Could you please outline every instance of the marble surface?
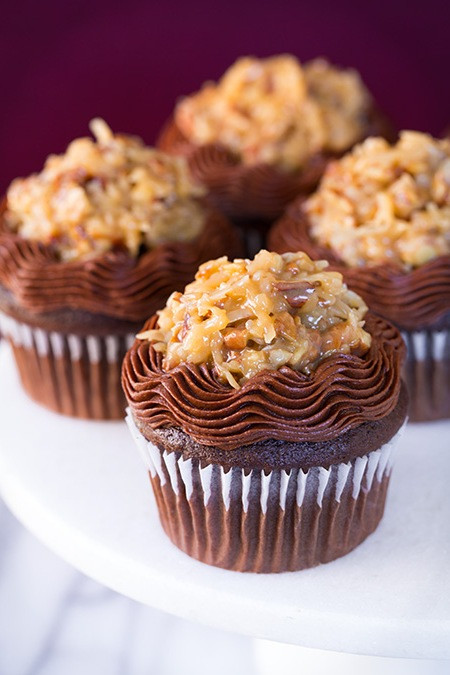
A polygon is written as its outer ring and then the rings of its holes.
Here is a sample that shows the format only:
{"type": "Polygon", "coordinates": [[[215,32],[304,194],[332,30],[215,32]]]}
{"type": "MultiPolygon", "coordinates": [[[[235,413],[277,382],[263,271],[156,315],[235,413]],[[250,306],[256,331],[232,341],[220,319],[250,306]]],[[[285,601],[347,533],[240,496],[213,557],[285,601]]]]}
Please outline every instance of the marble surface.
{"type": "MultiPolygon", "coordinates": [[[[20,525],[0,500],[0,675],[13,675],[98,673],[183,675],[232,672],[238,675],[272,675],[276,663],[285,675],[298,672],[299,663],[309,675],[348,672],[351,667],[364,673],[441,675],[450,672],[449,662],[402,659],[383,659],[332,653],[250,639],[174,617],[123,597],[88,578],[54,555],[20,525]]],[[[3,426],[0,435],[0,455],[6,446],[17,448],[19,418],[16,397],[25,405],[31,405],[44,427],[32,427],[35,450],[44,450],[43,440],[50,424],[56,429],[68,421],[43,410],[26,400],[18,389],[12,397],[10,389],[0,407],[7,412],[8,419],[15,423],[15,436],[7,435],[3,426]]],[[[448,464],[444,457],[443,464],[436,467],[435,475],[441,479],[438,493],[427,516],[427,526],[433,536],[443,527],[432,513],[435,508],[445,516],[449,503],[445,485],[448,464]]],[[[141,512],[134,514],[136,520],[147,519],[152,510],[147,494],[148,487],[137,456],[133,452],[127,462],[132,462],[120,480],[126,485],[131,475],[137,491],[145,485],[145,500],[140,503],[141,512]]],[[[217,569],[225,585],[208,608],[209,619],[204,607],[184,607],[183,615],[203,616],[203,621],[214,624],[229,600],[225,581],[230,574],[217,569]]],[[[209,589],[207,576],[211,569],[192,561],[169,545],[164,561],[171,564],[171,555],[177,555],[178,572],[206,578],[206,593],[209,589]]],[[[407,618],[412,609],[424,601],[427,581],[439,574],[440,566],[432,554],[424,583],[419,589],[411,586],[410,601],[401,608],[407,618]]],[[[93,495],[93,476],[81,473],[71,477],[90,497],[89,510],[94,505],[107,518],[109,509],[101,507],[102,494],[93,495]]],[[[444,575],[433,601],[439,611],[448,611],[448,575],[444,575]]],[[[228,614],[227,629],[239,630],[243,622],[239,609],[247,616],[256,608],[246,606],[245,594],[235,616],[228,614]]],[[[404,550],[402,563],[403,579],[397,574],[396,581],[412,584],[414,562],[404,550]]],[[[64,493],[72,466],[64,467],[64,452],[57,462],[57,470],[63,479],[57,497],[64,493]]],[[[9,374],[13,378],[9,352],[0,353],[1,382],[0,395],[6,382],[4,364],[8,362],[9,374]]],[[[122,504],[123,519],[116,520],[116,529],[124,533],[130,515],[125,500],[122,504]]],[[[427,551],[427,543],[416,537],[415,548],[420,559],[427,551]]],[[[110,479],[121,467],[122,459],[115,457],[108,469],[110,479]]],[[[448,449],[448,428],[444,425],[438,435],[442,436],[443,447],[448,449]]],[[[253,577],[231,574],[231,578],[242,578],[241,592],[253,577]]],[[[128,488],[123,492],[116,490],[116,499],[126,496],[133,503],[132,493],[128,488]]],[[[53,498],[55,486],[43,481],[42,488],[53,498]]],[[[413,436],[429,452],[418,426],[413,436]]],[[[338,580],[342,571],[335,563],[322,569],[335,568],[332,574],[338,580]]],[[[28,467],[37,484],[43,478],[33,474],[33,467],[28,467]]],[[[411,485],[407,488],[417,495],[418,486],[411,485]]],[[[267,577],[259,577],[267,590],[267,577]]],[[[442,553],[444,557],[450,552],[444,545],[442,553]]],[[[54,512],[56,520],[66,514],[54,512]]],[[[196,604],[203,604],[206,598],[201,596],[196,604]]],[[[377,634],[370,636],[376,647],[377,634]]],[[[170,594],[166,579],[166,587],[161,590],[170,594]]],[[[361,599],[361,610],[368,611],[361,599]]],[[[407,523],[407,514],[403,514],[403,524],[407,523]]],[[[308,573],[301,573],[301,578],[306,580],[308,573]]],[[[393,526],[388,521],[386,533],[393,526]]],[[[83,438],[77,449],[82,451],[83,438]]]]}
{"type": "Polygon", "coordinates": [[[252,645],[248,638],[189,622],[150,608],[111,591],[80,573],[52,553],[21,526],[0,499],[0,675],[153,675],[222,675],[256,675],[252,645]]]}
{"type": "Polygon", "coordinates": [[[264,641],[258,641],[184,620],[150,608],[113,592],[80,573],[52,553],[22,527],[0,499],[0,675],[138,675],[274,675],[279,672],[285,675],[341,675],[356,672],[366,675],[449,675],[450,661],[391,659],[333,653],[264,641]]]}
{"type": "Polygon", "coordinates": [[[403,658],[450,658],[450,542],[447,537],[450,508],[448,490],[450,422],[409,426],[400,441],[385,514],[376,532],[350,554],[331,563],[297,573],[273,575],[239,574],[197,563],[173,546],[161,529],[145,469],[124,422],[88,422],[59,416],[31,402],[20,389],[8,349],[0,353],[0,415],[3,441],[0,447],[0,493],[13,512],[35,535],[78,569],[113,589],[153,607],[221,629],[233,629],[238,633],[320,649],[403,658]],[[25,412],[27,424],[19,426],[25,412]],[[424,452],[427,466],[423,471],[424,452]]]}

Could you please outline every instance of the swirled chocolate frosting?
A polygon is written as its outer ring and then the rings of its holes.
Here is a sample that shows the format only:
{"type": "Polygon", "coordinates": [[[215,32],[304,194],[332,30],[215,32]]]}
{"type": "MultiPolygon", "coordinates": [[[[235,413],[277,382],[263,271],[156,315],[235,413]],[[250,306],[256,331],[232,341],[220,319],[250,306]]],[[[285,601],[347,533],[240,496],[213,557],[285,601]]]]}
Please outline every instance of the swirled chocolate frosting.
{"type": "Polygon", "coordinates": [[[398,265],[389,264],[352,268],[347,266],[336,256],[332,250],[316,243],[310,235],[308,218],[302,209],[302,200],[298,200],[273,227],[268,237],[268,249],[279,253],[302,250],[314,259],[327,259],[330,263],[330,269],[341,272],[350,288],[363,297],[372,311],[383,316],[404,330],[416,330],[430,327],[438,328],[450,325],[450,256],[441,256],[411,271],[406,271],[398,265]]]}
{"type": "Polygon", "coordinates": [[[56,312],[65,309],[77,310],[128,321],[142,322],[152,313],[161,307],[172,292],[183,287],[192,280],[199,265],[211,258],[227,255],[233,258],[241,253],[241,244],[238,236],[231,224],[219,213],[208,209],[208,213],[202,233],[190,243],[168,243],[143,252],[137,258],[133,258],[125,251],[112,251],[92,259],[61,263],[55,250],[36,241],[28,240],[10,231],[4,221],[0,221],[0,285],[11,292],[18,306],[35,314],[56,312]]]}
{"type": "MultiPolygon", "coordinates": [[[[310,376],[284,366],[277,371],[263,371],[250,379],[238,390],[220,382],[206,365],[181,364],[168,372],[162,369],[162,357],[148,341],[136,341],[125,357],[122,374],[122,384],[134,417],[142,431],[170,427],[180,428],[198,443],[224,450],[231,450],[269,439],[317,442],[331,440],[364,423],[383,419],[393,411],[398,401],[401,385],[400,373],[404,354],[404,346],[400,334],[393,326],[382,319],[368,314],[365,328],[372,334],[372,345],[364,356],[338,354],[324,359],[310,376]]],[[[157,324],[157,317],[152,317],[146,326],[148,330],[157,324]]]]}
{"type": "MultiPolygon", "coordinates": [[[[301,170],[290,172],[265,163],[245,165],[238,156],[219,144],[196,145],[187,140],[172,118],[163,127],[156,146],[168,153],[185,156],[193,176],[207,187],[216,205],[232,218],[260,218],[271,220],[279,216],[287,205],[298,195],[308,195],[315,189],[329,161],[337,156],[329,153],[318,153],[310,158],[301,170]]],[[[380,135],[390,139],[395,136],[390,125],[374,107],[368,118],[365,137],[373,135],[380,135]]]]}

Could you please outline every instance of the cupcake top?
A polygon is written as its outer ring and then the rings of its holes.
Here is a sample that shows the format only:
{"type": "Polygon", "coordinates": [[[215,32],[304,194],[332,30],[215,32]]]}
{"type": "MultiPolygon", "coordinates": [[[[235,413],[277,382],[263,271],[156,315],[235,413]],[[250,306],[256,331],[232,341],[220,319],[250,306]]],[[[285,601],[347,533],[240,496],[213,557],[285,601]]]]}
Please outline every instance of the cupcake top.
{"type": "Polygon", "coordinates": [[[325,270],[329,263],[322,261],[313,261],[304,253],[287,253],[280,255],[263,250],[252,260],[239,259],[229,262],[226,257],[203,264],[196,275],[195,281],[187,286],[184,293],[176,292],[171,295],[165,308],[158,313],[158,327],[141,333],[138,338],[152,342],[155,350],[164,354],[163,367],[168,372],[182,364],[206,364],[214,370],[219,379],[237,389],[246,381],[263,370],[278,370],[285,365],[309,375],[323,359],[335,354],[364,354],[370,347],[372,336],[362,328],[367,307],[360,297],[348,289],[339,273],[325,270]]]}
{"type": "Polygon", "coordinates": [[[111,250],[122,249],[132,256],[137,256],[143,247],[147,250],[168,242],[190,242],[198,236],[204,226],[205,214],[197,199],[205,190],[192,182],[184,159],[171,156],[146,146],[140,138],[124,135],[114,135],[103,120],[94,119],[90,126],[95,139],[83,138],[74,140],[63,155],[53,155],[48,158],[42,171],[27,178],[14,180],[7,192],[7,209],[4,216],[7,226],[22,237],[52,246],[62,261],[85,260],[105,253],[111,250]]]}
{"type": "Polygon", "coordinates": [[[170,294],[190,282],[201,263],[224,254],[235,256],[242,252],[241,240],[230,222],[201,197],[205,192],[191,181],[185,160],[146,147],[140,139],[113,134],[102,120],[94,120],[91,126],[96,139],[78,139],[71,144],[64,155],[49,157],[41,174],[14,181],[0,207],[0,306],[20,321],[31,322],[45,330],[60,331],[62,315],[67,332],[84,333],[93,321],[96,329],[135,332],[148,316],[163,306],[170,294]]]}
{"type": "MultiPolygon", "coordinates": [[[[145,437],[151,439],[154,430],[166,430],[169,435],[180,429],[203,448],[212,447],[215,452],[234,453],[237,463],[242,457],[242,448],[254,447],[256,453],[265,452],[258,444],[269,440],[314,444],[326,443],[368,422],[390,429],[387,419],[396,410],[401,390],[401,368],[405,350],[399,331],[383,319],[367,312],[364,302],[343,283],[341,274],[328,271],[324,261],[313,261],[304,253],[275,254],[263,250],[252,260],[214,260],[201,266],[195,280],[181,293],[172,294],[165,308],[150,318],[125,356],[122,372],[122,384],[135,421],[145,437]]],[[[375,426],[364,428],[369,445],[375,433],[375,426]]],[[[396,419],[400,427],[404,416],[404,402],[396,419]]],[[[338,441],[333,450],[339,451],[338,441]]]]}
{"type": "Polygon", "coordinates": [[[226,72],[218,83],[206,83],[200,91],[182,100],[175,109],[175,122],[182,133],[192,142],[198,145],[218,143],[237,153],[245,164],[267,163],[280,166],[290,170],[302,167],[312,155],[321,152],[340,153],[362,138],[366,130],[368,112],[371,105],[371,97],[356,71],[339,69],[320,59],[301,65],[295,57],[287,54],[264,59],[249,57],[241,58],[226,72]]]}
{"type": "Polygon", "coordinates": [[[371,138],[354,148],[352,152],[329,166],[317,191],[302,207],[309,220],[310,235],[319,245],[329,247],[335,255],[349,267],[394,263],[406,270],[415,269],[438,257],[450,254],[450,143],[448,139],[436,140],[424,133],[404,131],[396,145],[389,145],[383,138],[371,138]]]}

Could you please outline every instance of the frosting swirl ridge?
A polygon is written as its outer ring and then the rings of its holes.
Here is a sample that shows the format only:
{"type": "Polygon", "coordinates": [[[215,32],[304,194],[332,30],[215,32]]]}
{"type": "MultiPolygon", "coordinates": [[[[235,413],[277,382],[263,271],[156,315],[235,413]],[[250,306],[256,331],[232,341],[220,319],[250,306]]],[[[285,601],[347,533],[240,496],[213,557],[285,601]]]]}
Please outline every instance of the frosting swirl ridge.
{"type": "Polygon", "coordinates": [[[218,205],[228,213],[236,217],[261,215],[267,218],[275,218],[283,211],[284,207],[300,193],[309,194],[317,184],[329,160],[323,153],[316,153],[300,171],[287,171],[266,163],[259,163],[252,165],[244,165],[238,155],[218,143],[210,143],[199,146],[192,143],[184,136],[174,121],[170,119],[160,135],[157,146],[165,152],[179,154],[186,157],[189,167],[195,179],[207,187],[218,205]]]}
{"type": "Polygon", "coordinates": [[[19,305],[36,313],[45,313],[67,308],[95,313],[131,321],[142,321],[162,305],[170,294],[193,279],[196,270],[203,261],[228,253],[231,257],[240,253],[240,241],[232,225],[218,212],[208,209],[205,224],[199,236],[191,242],[171,242],[143,252],[135,259],[122,250],[110,251],[95,258],[79,261],[61,262],[52,248],[36,241],[28,240],[10,231],[0,217],[0,284],[10,290],[19,305]]]}
{"type": "MultiPolygon", "coordinates": [[[[262,162],[251,165],[243,164],[241,157],[220,143],[195,144],[186,137],[171,116],[164,126],[157,141],[157,147],[167,153],[184,156],[195,179],[207,187],[217,205],[232,217],[258,217],[273,219],[281,215],[286,206],[298,195],[308,195],[315,189],[329,162],[341,155],[320,149],[307,158],[301,169],[288,171],[273,164],[262,162]]],[[[368,112],[364,136],[379,135],[390,139],[394,136],[391,126],[376,107],[372,106],[368,112]]]]}
{"type": "MultiPolygon", "coordinates": [[[[368,314],[365,328],[372,334],[372,345],[366,355],[344,354],[333,355],[319,364],[311,376],[284,366],[277,371],[262,371],[247,381],[238,391],[220,382],[206,365],[181,364],[168,372],[162,370],[162,357],[149,342],[137,340],[125,357],[122,374],[122,383],[134,417],[145,433],[145,426],[154,429],[169,427],[179,427],[201,444],[230,451],[269,438],[295,442],[306,441],[315,442],[331,440],[367,421],[379,420],[390,414],[397,404],[401,385],[400,373],[405,349],[399,332],[390,324],[378,317],[368,314]]],[[[158,323],[155,316],[146,323],[146,329],[151,329],[158,323]]]]}

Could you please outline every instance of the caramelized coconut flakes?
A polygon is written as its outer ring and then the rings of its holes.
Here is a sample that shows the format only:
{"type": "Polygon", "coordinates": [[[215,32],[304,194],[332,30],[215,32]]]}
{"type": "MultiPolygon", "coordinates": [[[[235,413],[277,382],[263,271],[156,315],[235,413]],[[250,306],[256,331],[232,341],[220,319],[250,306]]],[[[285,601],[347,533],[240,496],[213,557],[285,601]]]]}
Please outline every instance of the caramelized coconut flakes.
{"type": "Polygon", "coordinates": [[[117,246],[127,250],[130,255],[137,256],[141,247],[152,248],[170,241],[186,242],[196,238],[204,225],[204,211],[195,198],[204,195],[204,190],[191,181],[185,159],[170,156],[148,147],[138,138],[125,135],[114,135],[103,120],[95,119],[90,124],[95,140],[84,138],[74,140],[63,155],[53,155],[48,158],[41,173],[13,181],[7,193],[7,210],[5,216],[10,228],[27,238],[53,245],[63,261],[88,258],[99,255],[117,246]]]}
{"type": "Polygon", "coordinates": [[[408,269],[416,268],[439,256],[450,254],[450,140],[436,140],[424,133],[405,131],[393,147],[381,138],[368,139],[343,158],[329,166],[317,191],[306,203],[304,207],[311,225],[310,233],[317,242],[332,249],[350,267],[388,263],[395,263],[408,269]]]}
{"type": "Polygon", "coordinates": [[[359,296],[348,289],[339,273],[327,271],[327,261],[312,261],[305,253],[286,253],[281,255],[263,250],[252,260],[237,259],[232,262],[225,257],[205,263],[199,269],[194,281],[187,286],[184,293],[176,292],[171,295],[165,308],[158,312],[158,328],[146,331],[138,335],[139,339],[152,341],[155,350],[164,353],[163,368],[168,371],[182,363],[207,364],[214,369],[219,379],[235,388],[262,370],[276,370],[285,366],[310,374],[320,361],[335,353],[365,353],[370,346],[371,336],[363,328],[367,306],[359,296]]]}
{"type": "Polygon", "coordinates": [[[187,138],[197,144],[221,143],[240,155],[244,163],[251,164],[261,162],[276,164],[289,169],[300,168],[313,155],[322,151],[343,152],[364,136],[368,108],[372,105],[370,96],[356,71],[336,68],[321,58],[302,65],[294,56],[282,55],[261,60],[250,57],[240,58],[226,72],[218,83],[206,83],[200,91],[182,100],[176,108],[175,119],[179,128],[187,138]]]}

